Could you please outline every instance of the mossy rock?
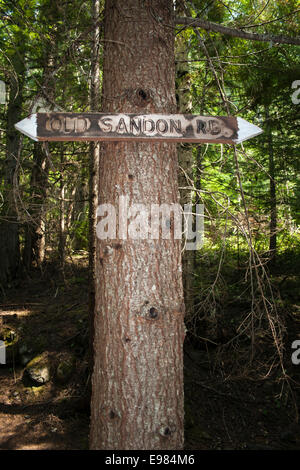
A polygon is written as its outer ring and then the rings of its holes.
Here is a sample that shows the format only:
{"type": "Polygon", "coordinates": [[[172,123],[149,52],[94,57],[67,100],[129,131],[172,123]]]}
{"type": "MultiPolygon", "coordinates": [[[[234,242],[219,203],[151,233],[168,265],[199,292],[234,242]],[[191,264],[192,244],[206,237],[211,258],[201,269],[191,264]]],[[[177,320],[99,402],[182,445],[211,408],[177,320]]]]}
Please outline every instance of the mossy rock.
{"type": "Polygon", "coordinates": [[[41,386],[36,386],[28,387],[27,389],[29,397],[32,400],[39,399],[44,396],[45,396],[45,388],[48,386],[44,385],[39,385],[41,386]]]}
{"type": "Polygon", "coordinates": [[[46,383],[50,381],[51,375],[51,365],[47,353],[40,354],[42,355],[37,356],[30,361],[27,365],[24,372],[25,377],[29,378],[32,383],[38,386],[44,385],[46,383]]]}
{"type": "Polygon", "coordinates": [[[5,364],[8,365],[14,364],[17,360],[18,356],[18,352],[19,336],[16,330],[7,326],[3,327],[1,327],[0,332],[0,340],[4,342],[5,344],[5,364]]]}

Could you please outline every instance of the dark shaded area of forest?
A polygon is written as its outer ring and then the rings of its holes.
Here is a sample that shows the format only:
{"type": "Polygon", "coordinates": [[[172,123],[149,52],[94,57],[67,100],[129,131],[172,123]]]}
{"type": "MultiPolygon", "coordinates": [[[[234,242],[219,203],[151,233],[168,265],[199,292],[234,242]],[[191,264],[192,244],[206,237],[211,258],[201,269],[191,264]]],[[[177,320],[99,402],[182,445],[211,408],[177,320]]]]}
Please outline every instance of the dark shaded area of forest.
{"type": "MultiPolygon", "coordinates": [[[[0,404],[0,449],[62,450],[88,449],[89,418],[90,414],[89,394],[88,289],[88,255],[82,253],[74,256],[73,263],[67,263],[65,280],[57,276],[57,264],[46,263],[42,277],[39,270],[33,270],[27,278],[16,282],[7,291],[1,304],[3,328],[18,335],[19,346],[15,350],[15,355],[6,366],[0,366],[1,381],[0,404]],[[49,365],[50,379],[45,385],[34,382],[26,374],[26,365],[22,364],[27,354],[29,359],[41,356],[43,365],[49,365]]],[[[286,321],[286,329],[283,339],[284,350],[283,357],[284,375],[274,351],[273,340],[267,328],[256,332],[257,336],[252,349],[250,337],[237,337],[232,320],[238,325],[242,320],[242,313],[247,301],[235,300],[229,296],[218,306],[224,312],[219,317],[219,338],[214,338],[214,342],[198,339],[188,333],[184,347],[185,375],[185,449],[193,450],[299,450],[299,427],[298,423],[300,367],[292,364],[291,357],[293,351],[291,345],[298,333],[299,310],[296,306],[298,301],[299,285],[293,259],[284,261],[273,280],[284,308],[280,309],[286,321]],[[286,274],[280,273],[283,264],[286,274]]],[[[237,282],[237,270],[227,267],[227,275],[237,282]]],[[[204,336],[206,330],[203,324],[199,329],[204,336]]]]}

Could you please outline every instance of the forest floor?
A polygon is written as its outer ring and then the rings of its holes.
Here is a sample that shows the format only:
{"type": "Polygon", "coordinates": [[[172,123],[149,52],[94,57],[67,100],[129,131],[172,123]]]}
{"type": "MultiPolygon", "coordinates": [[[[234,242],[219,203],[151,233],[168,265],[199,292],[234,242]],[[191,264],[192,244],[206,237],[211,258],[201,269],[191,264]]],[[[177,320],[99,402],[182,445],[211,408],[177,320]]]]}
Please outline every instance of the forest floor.
{"type": "MultiPolygon", "coordinates": [[[[78,256],[67,266],[65,280],[58,276],[55,264],[47,263],[43,272],[33,271],[25,279],[14,284],[4,293],[0,306],[3,325],[16,333],[20,341],[32,346],[31,354],[46,354],[51,367],[51,380],[41,386],[33,386],[24,373],[25,366],[19,363],[17,351],[11,364],[0,365],[0,450],[88,450],[89,419],[88,306],[87,256],[78,256]],[[64,357],[72,358],[72,373],[62,382],[57,379],[57,366],[64,357]]],[[[289,314],[290,321],[285,341],[286,353],[285,366],[289,381],[283,379],[278,367],[263,376],[251,373],[251,369],[245,364],[244,368],[235,364],[235,355],[232,349],[225,346],[216,348],[200,345],[187,338],[185,345],[185,449],[190,450],[227,450],[300,449],[300,426],[297,420],[300,407],[300,365],[293,365],[291,361],[291,341],[300,338],[300,311],[295,298],[291,298],[290,309],[296,311],[296,317],[289,314]]],[[[257,365],[269,354],[269,345],[262,342],[259,346],[257,365]]]]}

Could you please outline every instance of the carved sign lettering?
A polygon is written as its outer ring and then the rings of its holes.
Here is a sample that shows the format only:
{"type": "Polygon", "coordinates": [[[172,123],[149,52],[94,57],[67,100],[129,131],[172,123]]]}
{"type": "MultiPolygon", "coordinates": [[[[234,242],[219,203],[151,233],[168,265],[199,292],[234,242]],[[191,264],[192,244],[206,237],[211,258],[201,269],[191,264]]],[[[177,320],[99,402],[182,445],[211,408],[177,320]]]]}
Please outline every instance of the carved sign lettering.
{"type": "Polygon", "coordinates": [[[116,114],[94,113],[70,113],[53,112],[33,114],[15,125],[17,129],[37,141],[155,141],[203,143],[219,143],[236,144],[259,134],[263,131],[258,127],[238,117],[226,116],[209,116],[168,114],[116,114]]]}
{"type": "Polygon", "coordinates": [[[80,114],[62,113],[38,113],[37,118],[37,131],[39,140],[91,140],[116,141],[133,140],[137,141],[150,140],[179,141],[196,142],[201,141],[224,142],[228,143],[237,138],[238,128],[237,119],[233,117],[219,117],[184,115],[146,115],[89,113],[80,114]]]}

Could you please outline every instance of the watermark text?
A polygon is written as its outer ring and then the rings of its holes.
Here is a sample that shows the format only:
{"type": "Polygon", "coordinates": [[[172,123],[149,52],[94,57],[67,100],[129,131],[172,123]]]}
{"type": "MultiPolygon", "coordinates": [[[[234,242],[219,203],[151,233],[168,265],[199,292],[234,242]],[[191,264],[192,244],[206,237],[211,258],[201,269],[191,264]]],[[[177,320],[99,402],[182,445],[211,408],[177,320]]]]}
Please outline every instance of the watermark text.
{"type": "Polygon", "coordinates": [[[97,237],[102,240],[113,240],[117,239],[124,240],[168,240],[172,239],[184,241],[184,248],[187,250],[198,250],[203,244],[203,233],[204,229],[203,212],[203,204],[185,204],[183,208],[178,203],[166,204],[153,204],[147,205],[140,203],[136,203],[129,205],[129,196],[119,196],[118,207],[108,203],[99,205],[97,209],[97,215],[100,219],[96,227],[97,237]]]}

